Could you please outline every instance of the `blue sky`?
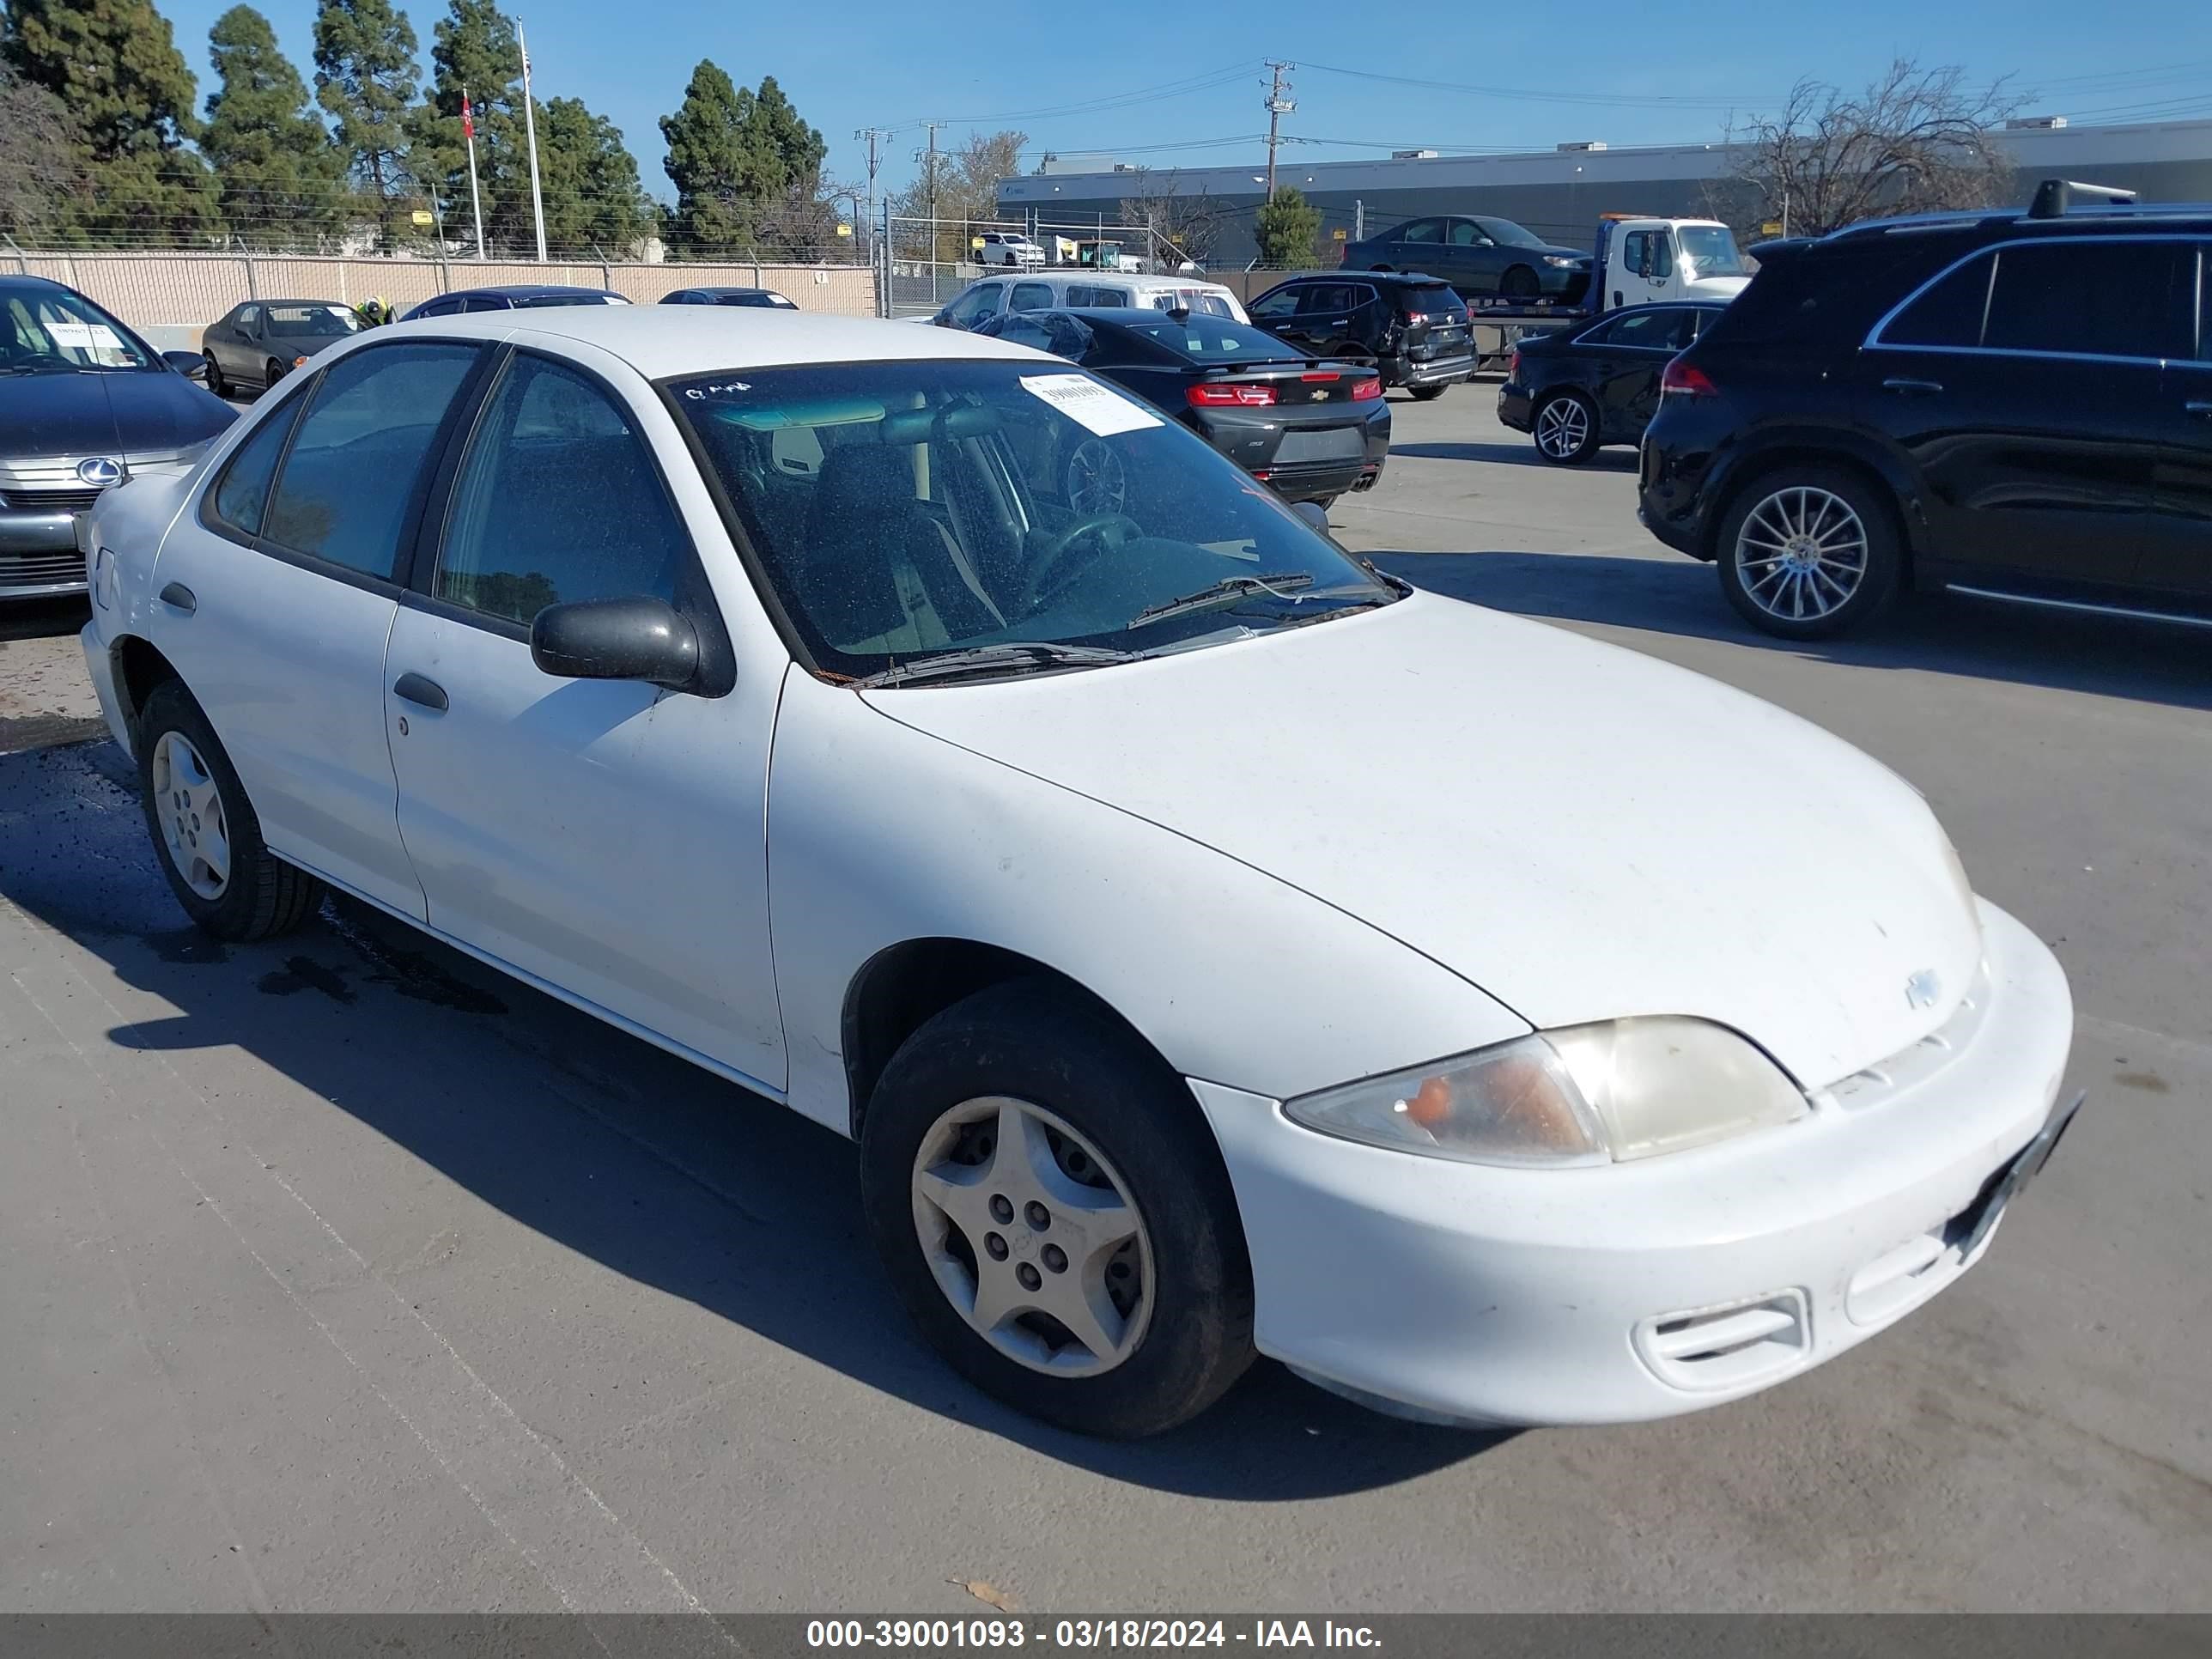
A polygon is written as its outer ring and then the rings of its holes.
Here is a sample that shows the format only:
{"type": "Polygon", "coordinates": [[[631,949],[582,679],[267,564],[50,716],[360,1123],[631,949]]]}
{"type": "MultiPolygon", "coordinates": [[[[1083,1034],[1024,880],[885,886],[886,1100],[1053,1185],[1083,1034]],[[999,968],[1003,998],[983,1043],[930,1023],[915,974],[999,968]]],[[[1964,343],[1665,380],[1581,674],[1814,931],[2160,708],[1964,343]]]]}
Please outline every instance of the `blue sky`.
{"type": "MultiPolygon", "coordinates": [[[[577,95],[623,129],[649,191],[668,194],[657,118],[676,107],[694,64],[708,56],[748,85],[771,73],[830,143],[830,171],[857,184],[865,172],[855,128],[897,126],[878,185],[910,177],[922,118],[948,119],[941,144],[975,129],[1026,131],[1036,151],[1100,151],[1151,165],[1231,165],[1261,155],[1263,58],[1290,58],[1297,111],[1285,119],[1294,163],[1377,156],[1390,148],[1518,149],[1595,137],[1616,145],[1712,140],[1735,112],[1771,106],[1799,76],[1860,85],[1899,54],[2014,78],[2039,111],[2065,113],[2076,122],[2212,116],[2212,29],[2201,0],[2146,0],[2097,11],[2089,27],[2079,0],[1878,0],[1809,6],[1727,0],[1660,7],[1531,7],[1507,22],[1459,5],[1350,6],[1342,0],[1275,0],[1266,5],[929,7],[876,0],[737,7],[700,0],[519,0],[538,96],[577,95]],[[1409,85],[1376,75],[1485,88],[1480,92],[1409,85]]],[[[228,0],[157,0],[207,94],[206,31],[228,0]]],[[[261,0],[287,52],[310,75],[313,0],[261,0]]],[[[405,8],[427,54],[444,0],[413,0],[405,8]]]]}

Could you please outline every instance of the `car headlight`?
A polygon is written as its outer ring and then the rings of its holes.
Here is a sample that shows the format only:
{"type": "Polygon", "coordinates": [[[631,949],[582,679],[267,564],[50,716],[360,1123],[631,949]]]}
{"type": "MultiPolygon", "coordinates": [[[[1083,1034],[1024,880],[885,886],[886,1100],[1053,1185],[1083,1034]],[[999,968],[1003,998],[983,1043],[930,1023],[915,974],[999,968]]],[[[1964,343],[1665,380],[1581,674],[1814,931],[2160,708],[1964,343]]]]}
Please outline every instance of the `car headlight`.
{"type": "Polygon", "coordinates": [[[1639,1017],[1553,1029],[1458,1057],[1309,1095],[1284,1103],[1285,1114],[1309,1128],[1370,1145],[1481,1164],[1568,1166],[1630,1161],[1704,1144],[1802,1117],[1809,1109],[1804,1095],[1769,1057],[1734,1030],[1705,1021],[1679,1017],[1639,1017]]]}
{"type": "Polygon", "coordinates": [[[1568,256],[1547,255],[1543,257],[1543,261],[1546,264],[1557,268],[1570,268],[1577,266],[1582,263],[1578,258],[1568,256]]]}

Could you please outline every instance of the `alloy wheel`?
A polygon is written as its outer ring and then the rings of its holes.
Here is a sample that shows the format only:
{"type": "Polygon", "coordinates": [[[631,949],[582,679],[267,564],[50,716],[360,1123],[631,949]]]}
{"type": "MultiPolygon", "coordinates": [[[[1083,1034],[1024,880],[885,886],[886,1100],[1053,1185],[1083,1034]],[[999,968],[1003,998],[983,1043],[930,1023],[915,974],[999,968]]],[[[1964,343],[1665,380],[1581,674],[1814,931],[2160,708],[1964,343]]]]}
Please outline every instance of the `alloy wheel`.
{"type": "Polygon", "coordinates": [[[1548,457],[1563,460],[1571,459],[1581,452],[1589,435],[1589,410],[1577,397],[1555,397],[1545,404],[1538,414],[1534,435],[1538,447],[1548,457]]]}
{"type": "Polygon", "coordinates": [[[198,896],[211,902],[219,900],[229,886],[231,853],[228,820],[218,786],[197,749],[180,731],[163,732],[153,752],[151,775],[158,822],[166,854],[185,884],[198,896]]]}
{"type": "Polygon", "coordinates": [[[1066,497],[1070,507],[1080,516],[1124,511],[1127,491],[1126,473],[1121,462],[1111,447],[1097,438],[1085,439],[1071,453],[1066,468],[1066,497]]]}
{"type": "Polygon", "coordinates": [[[1743,591],[1753,605],[1770,616],[1793,622],[1816,621],[1836,614],[1856,595],[1868,571],[1869,547],[1865,526],[1850,504],[1830,490],[1808,485],[1778,489],[1759,502],[1744,520],[1734,552],[1743,591]]]}
{"type": "Polygon", "coordinates": [[[912,1211],[925,1258],[942,1292],[969,1325],[1003,1355],[1031,1370],[1059,1376],[1089,1376],[1113,1370],[1136,1352],[1151,1319],[1156,1280],[1149,1234],[1125,1183],[1093,1144],[1054,1114],[1031,1103],[1003,1096],[963,1101],[941,1115],[921,1142],[912,1169],[912,1211]]]}

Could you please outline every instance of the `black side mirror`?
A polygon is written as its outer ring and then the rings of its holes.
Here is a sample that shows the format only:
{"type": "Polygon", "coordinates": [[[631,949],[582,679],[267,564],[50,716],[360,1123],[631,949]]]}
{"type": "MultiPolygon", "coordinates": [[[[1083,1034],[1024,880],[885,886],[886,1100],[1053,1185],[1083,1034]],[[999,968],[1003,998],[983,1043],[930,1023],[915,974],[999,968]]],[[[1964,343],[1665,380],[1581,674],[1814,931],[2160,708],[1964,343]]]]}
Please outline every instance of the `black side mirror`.
{"type": "Polygon", "coordinates": [[[1310,501],[1295,503],[1292,510],[1312,528],[1324,534],[1329,533],[1330,526],[1326,510],[1320,503],[1310,501]]]}
{"type": "Polygon", "coordinates": [[[204,380],[206,374],[206,362],[199,354],[183,350],[166,350],[161,354],[163,360],[169,367],[195,380],[204,380]]]}
{"type": "Polygon", "coordinates": [[[670,605],[655,598],[633,596],[550,605],[537,614],[531,629],[532,661],[544,673],[561,678],[636,680],[675,691],[690,688],[698,675],[701,653],[700,640],[693,625],[670,605]]]}

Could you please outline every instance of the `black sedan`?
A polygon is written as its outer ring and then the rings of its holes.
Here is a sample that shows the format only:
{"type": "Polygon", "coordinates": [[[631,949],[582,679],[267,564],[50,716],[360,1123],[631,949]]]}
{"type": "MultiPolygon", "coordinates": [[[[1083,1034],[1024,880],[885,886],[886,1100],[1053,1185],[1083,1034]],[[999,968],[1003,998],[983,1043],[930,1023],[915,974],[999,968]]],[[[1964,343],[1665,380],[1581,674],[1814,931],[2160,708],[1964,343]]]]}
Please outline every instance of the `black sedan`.
{"type": "Polygon", "coordinates": [[[1603,445],[1637,445],[1658,406],[1661,376],[1668,361],[1692,343],[1704,326],[1725,308],[1722,303],[1677,302],[1629,307],[1607,313],[1595,321],[1547,335],[1522,337],[1515,349],[1498,402],[1498,416],[1504,424],[1533,434],[1539,455],[1555,465],[1577,465],[1587,460],[1603,445]]]}
{"type": "MultiPolygon", "coordinates": [[[[1255,326],[1210,315],[1132,308],[1073,308],[1001,313],[975,331],[1051,352],[1118,384],[1203,436],[1212,447],[1289,501],[1328,504],[1344,492],[1371,489],[1386,461],[1392,418],[1372,368],[1310,357],[1255,326]]],[[[1095,511],[1118,511],[1125,485],[1109,449],[1085,445],[1067,459],[1069,501],[1093,500],[1095,511]],[[1078,477],[1073,472],[1085,465],[1111,466],[1115,477],[1078,477]]]]}
{"type": "Polygon", "coordinates": [[[266,389],[295,368],[303,367],[315,352],[359,331],[360,319],[342,302],[303,300],[246,301],[204,330],[201,347],[208,388],[220,397],[240,389],[266,389]]]}
{"type": "Polygon", "coordinates": [[[631,303],[625,296],[610,290],[550,284],[521,284],[459,290],[444,294],[421,303],[406,312],[400,320],[462,313],[577,305],[624,305],[631,303]]]}
{"type": "Polygon", "coordinates": [[[1346,244],[1340,264],[1347,270],[1425,272],[1443,279],[1465,297],[1531,302],[1548,299],[1571,304],[1582,299],[1589,283],[1593,257],[1591,251],[1551,244],[1514,222],[1489,216],[1437,216],[1406,222],[1364,240],[1346,244]]]}
{"type": "Polygon", "coordinates": [[[661,297],[660,305],[705,305],[798,310],[798,307],[788,297],[775,290],[755,287],[707,287],[677,289],[661,297]]]}
{"type": "Polygon", "coordinates": [[[236,419],[235,411],[193,382],[204,368],[198,355],[187,351],[157,352],[122,322],[75,290],[40,277],[0,274],[0,600],[84,591],[87,560],[76,544],[75,515],[92,505],[100,492],[135,474],[180,474],[192,466],[208,441],[236,419]]]}

